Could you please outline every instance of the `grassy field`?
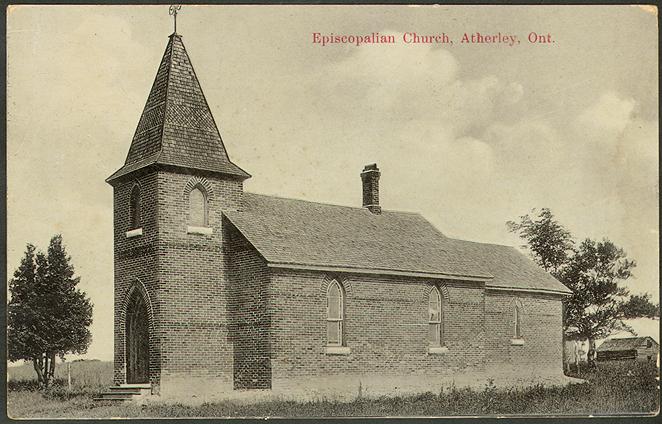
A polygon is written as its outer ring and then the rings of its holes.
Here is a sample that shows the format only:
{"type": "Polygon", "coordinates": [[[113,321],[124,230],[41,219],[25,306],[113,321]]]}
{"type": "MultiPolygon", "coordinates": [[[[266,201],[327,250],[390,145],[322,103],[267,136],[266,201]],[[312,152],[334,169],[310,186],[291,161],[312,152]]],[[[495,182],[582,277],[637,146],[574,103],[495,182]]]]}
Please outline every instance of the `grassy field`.
{"type": "MultiPolygon", "coordinates": [[[[582,372],[581,377],[589,382],[561,387],[536,386],[527,388],[497,387],[489,383],[481,390],[446,388],[441,392],[402,397],[385,397],[374,399],[358,398],[351,402],[336,402],[322,400],[310,402],[274,401],[251,404],[231,402],[207,403],[199,406],[171,405],[156,403],[140,405],[130,403],[114,404],[107,402],[96,402],[91,399],[110,385],[113,364],[105,362],[72,363],[72,379],[76,381],[74,390],[68,391],[61,379],[53,388],[43,393],[36,391],[32,380],[16,370],[8,372],[8,414],[14,418],[58,417],[84,418],[135,417],[255,417],[386,416],[527,415],[551,414],[558,415],[650,414],[657,411],[659,406],[659,393],[656,366],[650,363],[600,363],[598,371],[582,372]]],[[[61,378],[66,371],[62,368],[55,373],[61,378]]]]}
{"type": "MultiPolygon", "coordinates": [[[[113,374],[113,363],[108,361],[89,360],[77,361],[71,363],[71,373],[72,385],[74,389],[106,388],[112,384],[113,374]]],[[[27,364],[7,368],[8,382],[20,386],[34,384],[36,376],[33,365],[27,364]]],[[[66,382],[67,378],[67,364],[61,364],[56,364],[55,375],[56,380],[66,382]]]]}

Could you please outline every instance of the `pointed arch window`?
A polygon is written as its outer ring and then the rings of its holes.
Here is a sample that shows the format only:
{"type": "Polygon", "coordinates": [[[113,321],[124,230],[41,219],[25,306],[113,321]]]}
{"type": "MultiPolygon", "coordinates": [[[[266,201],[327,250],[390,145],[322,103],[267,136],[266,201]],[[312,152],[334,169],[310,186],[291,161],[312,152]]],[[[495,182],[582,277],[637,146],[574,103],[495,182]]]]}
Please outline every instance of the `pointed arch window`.
{"type": "Polygon", "coordinates": [[[189,226],[194,227],[208,227],[208,213],[207,196],[203,188],[199,184],[193,188],[189,194],[189,226]]]}
{"type": "Polygon", "coordinates": [[[343,344],[344,297],[342,288],[336,280],[332,280],[327,289],[327,346],[342,346],[343,344]]]}
{"type": "Polygon", "coordinates": [[[442,299],[440,291],[437,287],[433,287],[429,294],[428,305],[429,305],[428,312],[428,339],[430,347],[439,347],[444,345],[442,326],[442,299]]]}
{"type": "Polygon", "coordinates": [[[130,197],[130,205],[129,209],[130,219],[130,226],[129,230],[134,230],[142,227],[141,218],[141,193],[140,186],[136,184],[132,189],[130,197]]]}
{"type": "Polygon", "coordinates": [[[514,339],[523,339],[522,326],[522,321],[523,309],[521,301],[518,298],[515,302],[515,326],[514,339]]]}

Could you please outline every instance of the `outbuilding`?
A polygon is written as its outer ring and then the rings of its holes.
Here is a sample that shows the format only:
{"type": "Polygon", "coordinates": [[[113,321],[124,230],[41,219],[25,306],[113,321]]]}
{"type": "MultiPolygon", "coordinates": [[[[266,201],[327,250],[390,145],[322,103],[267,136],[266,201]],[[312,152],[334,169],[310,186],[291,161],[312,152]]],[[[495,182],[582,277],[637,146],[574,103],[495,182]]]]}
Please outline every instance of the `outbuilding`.
{"type": "Polygon", "coordinates": [[[648,336],[644,337],[637,337],[617,338],[605,340],[597,349],[597,361],[620,360],[631,360],[652,362],[656,361],[659,350],[659,344],[651,337],[648,336]]]}

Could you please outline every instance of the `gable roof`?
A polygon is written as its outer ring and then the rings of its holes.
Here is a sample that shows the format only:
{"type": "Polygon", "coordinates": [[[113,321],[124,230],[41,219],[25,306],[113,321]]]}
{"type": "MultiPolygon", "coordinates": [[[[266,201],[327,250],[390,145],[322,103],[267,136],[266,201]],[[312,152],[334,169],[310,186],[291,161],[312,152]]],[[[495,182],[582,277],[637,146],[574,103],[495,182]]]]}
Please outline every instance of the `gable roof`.
{"type": "Polygon", "coordinates": [[[152,165],[158,164],[190,168],[230,175],[243,179],[251,176],[229,160],[219,132],[196,75],[179,34],[171,34],[146,103],[133,138],[124,166],[108,178],[108,182],[139,169],[152,165]]]}
{"type": "Polygon", "coordinates": [[[639,347],[644,347],[647,340],[651,340],[656,347],[658,344],[653,338],[646,336],[644,337],[636,337],[620,338],[608,339],[603,342],[597,349],[597,351],[617,351],[630,350],[635,349],[639,347]]]}
{"type": "Polygon", "coordinates": [[[495,277],[485,285],[493,289],[531,290],[554,293],[572,294],[572,292],[560,282],[525,255],[512,246],[476,242],[454,239],[449,239],[451,245],[467,258],[475,267],[489,271],[495,277]]]}
{"type": "Polygon", "coordinates": [[[545,291],[553,293],[571,293],[568,289],[515,249],[510,247],[464,241],[446,237],[419,214],[384,210],[379,214],[374,214],[364,208],[333,205],[248,193],[244,193],[241,210],[224,213],[230,221],[272,266],[386,274],[487,281],[486,285],[496,288],[545,291]]]}

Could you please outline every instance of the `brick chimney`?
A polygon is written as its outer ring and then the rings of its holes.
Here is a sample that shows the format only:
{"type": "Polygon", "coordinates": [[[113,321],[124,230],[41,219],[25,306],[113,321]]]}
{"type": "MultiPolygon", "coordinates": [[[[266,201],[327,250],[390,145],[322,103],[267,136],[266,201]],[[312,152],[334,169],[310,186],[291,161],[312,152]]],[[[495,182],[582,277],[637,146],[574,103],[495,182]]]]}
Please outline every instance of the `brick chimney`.
{"type": "Polygon", "coordinates": [[[381,208],[379,204],[379,184],[380,172],[376,164],[370,164],[365,166],[360,175],[361,175],[363,191],[363,207],[367,209],[374,214],[381,214],[381,208]]]}

